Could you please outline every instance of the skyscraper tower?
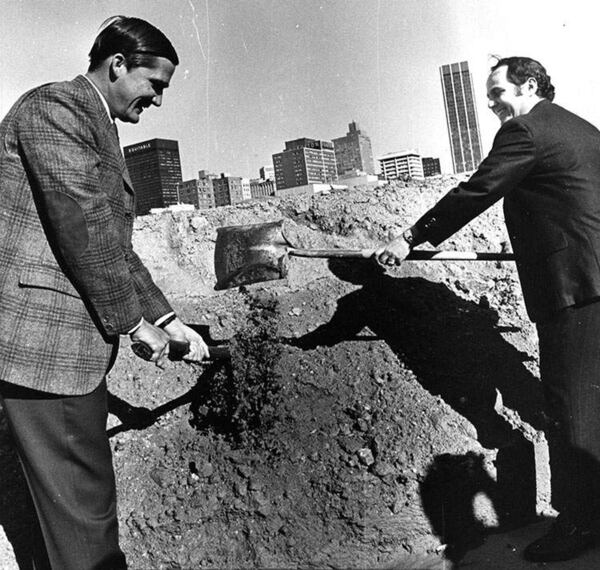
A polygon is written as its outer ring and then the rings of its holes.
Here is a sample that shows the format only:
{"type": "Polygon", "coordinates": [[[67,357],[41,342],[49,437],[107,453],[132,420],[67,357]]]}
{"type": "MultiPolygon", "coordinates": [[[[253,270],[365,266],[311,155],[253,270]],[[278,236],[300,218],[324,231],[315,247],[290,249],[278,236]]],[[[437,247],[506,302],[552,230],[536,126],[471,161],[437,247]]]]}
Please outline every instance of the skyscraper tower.
{"type": "Polygon", "coordinates": [[[339,176],[350,173],[353,173],[358,170],[370,174],[375,173],[371,142],[369,137],[359,127],[357,123],[353,121],[348,126],[348,133],[343,137],[333,139],[338,173],[339,176]]]}
{"type": "Polygon", "coordinates": [[[161,208],[177,204],[177,184],[182,181],[182,176],[178,144],[177,141],[157,138],[131,145],[124,148],[124,156],[136,195],[136,215],[143,215],[149,213],[151,208],[161,208]]]}
{"type": "Polygon", "coordinates": [[[440,71],[446,116],[453,164],[454,172],[459,173],[476,169],[481,161],[481,146],[479,128],[470,71],[467,61],[440,66],[440,71]]]}

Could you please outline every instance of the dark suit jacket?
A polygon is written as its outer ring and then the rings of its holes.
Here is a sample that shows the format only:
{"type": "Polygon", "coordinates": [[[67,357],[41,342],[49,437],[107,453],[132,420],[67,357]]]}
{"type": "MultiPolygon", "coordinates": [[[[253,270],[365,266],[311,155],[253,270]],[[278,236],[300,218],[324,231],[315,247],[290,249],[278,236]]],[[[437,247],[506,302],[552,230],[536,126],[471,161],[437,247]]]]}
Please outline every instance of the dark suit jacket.
{"type": "Polygon", "coordinates": [[[491,152],[471,178],[449,192],[415,224],[425,240],[437,245],[499,199],[504,198],[505,219],[516,259],[526,305],[530,317],[533,321],[544,319],[561,308],[588,302],[600,296],[600,133],[594,126],[570,112],[546,100],[541,100],[528,114],[509,120],[498,130],[491,152]]]}
{"type": "Polygon", "coordinates": [[[119,336],[134,327],[143,316],[151,322],[170,311],[170,306],[131,247],[134,212],[134,195],[114,127],[96,91],[84,77],[79,76],[72,81],[44,85],[22,95],[0,125],[0,380],[44,391],[65,394],[82,394],[90,392],[100,383],[115,353],[119,336]]]}

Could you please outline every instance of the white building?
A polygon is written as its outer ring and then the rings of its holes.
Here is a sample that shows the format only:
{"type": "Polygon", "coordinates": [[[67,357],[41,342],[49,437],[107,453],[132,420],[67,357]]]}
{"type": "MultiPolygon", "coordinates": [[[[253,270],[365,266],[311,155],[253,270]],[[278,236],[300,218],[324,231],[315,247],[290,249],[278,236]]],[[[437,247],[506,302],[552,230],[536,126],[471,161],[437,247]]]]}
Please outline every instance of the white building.
{"type": "Polygon", "coordinates": [[[422,157],[415,150],[410,150],[397,152],[390,153],[378,158],[381,166],[381,171],[385,179],[389,180],[407,177],[424,179],[422,157]]]}
{"type": "Polygon", "coordinates": [[[302,194],[315,194],[322,193],[326,194],[333,190],[345,190],[349,187],[347,185],[339,184],[311,183],[310,184],[288,188],[282,189],[277,188],[275,191],[275,196],[294,196],[302,194]]]}

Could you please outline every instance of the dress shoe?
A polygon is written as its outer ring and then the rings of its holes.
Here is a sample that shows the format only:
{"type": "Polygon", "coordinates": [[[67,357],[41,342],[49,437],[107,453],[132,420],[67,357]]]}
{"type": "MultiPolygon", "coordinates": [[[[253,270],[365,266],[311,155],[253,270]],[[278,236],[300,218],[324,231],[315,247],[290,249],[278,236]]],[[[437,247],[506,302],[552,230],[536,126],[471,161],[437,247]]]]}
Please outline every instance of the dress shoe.
{"type": "Polygon", "coordinates": [[[597,538],[595,534],[588,528],[579,527],[564,518],[558,517],[548,533],[530,544],[525,548],[523,556],[527,560],[533,562],[548,562],[569,560],[575,558],[585,551],[591,548],[596,544],[597,538]]]}

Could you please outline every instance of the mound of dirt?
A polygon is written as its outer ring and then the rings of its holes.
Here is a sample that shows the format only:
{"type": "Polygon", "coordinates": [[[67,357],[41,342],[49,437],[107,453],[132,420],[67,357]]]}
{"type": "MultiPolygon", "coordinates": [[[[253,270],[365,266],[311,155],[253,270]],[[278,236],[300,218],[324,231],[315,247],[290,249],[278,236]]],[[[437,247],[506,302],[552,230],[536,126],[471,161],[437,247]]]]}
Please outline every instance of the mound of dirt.
{"type": "MultiPolygon", "coordinates": [[[[446,178],[427,182],[397,182],[388,186],[278,199],[209,211],[144,217],[136,221],[135,248],[184,320],[198,327],[212,343],[228,342],[233,358],[199,365],[171,362],[164,371],[134,357],[125,342],[109,379],[112,412],[110,430],[117,474],[122,540],[132,568],[432,568],[462,557],[465,551],[480,543],[487,529],[523,524],[548,507],[547,476],[540,463],[543,437],[534,331],[524,313],[515,268],[508,262],[408,262],[386,274],[370,261],[340,262],[292,258],[287,279],[214,292],[213,256],[216,227],[285,219],[286,236],[297,246],[312,248],[372,248],[393,236],[432,205],[457,179],[446,178]]],[[[499,208],[494,207],[443,245],[445,249],[504,251],[508,244],[499,208]]],[[[9,445],[0,439],[0,474],[10,473],[11,496],[26,494],[9,445]]],[[[27,521],[26,514],[15,512],[0,520],[14,553],[8,547],[4,568],[12,568],[21,548],[14,520],[27,521]]]]}

